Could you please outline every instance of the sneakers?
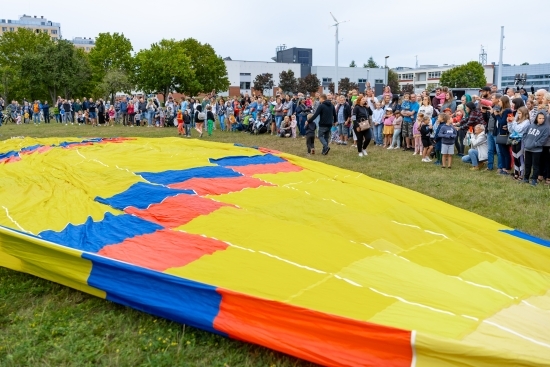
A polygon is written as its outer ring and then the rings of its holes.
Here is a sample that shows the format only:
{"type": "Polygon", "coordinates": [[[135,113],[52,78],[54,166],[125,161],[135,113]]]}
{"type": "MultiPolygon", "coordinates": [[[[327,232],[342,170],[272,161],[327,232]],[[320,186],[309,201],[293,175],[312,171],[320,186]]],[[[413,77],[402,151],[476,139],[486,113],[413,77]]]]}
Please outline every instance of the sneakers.
{"type": "Polygon", "coordinates": [[[473,171],[479,171],[480,170],[479,166],[473,166],[475,167],[471,167],[470,170],[473,171]]]}
{"type": "Polygon", "coordinates": [[[535,179],[536,180],[531,180],[531,186],[536,187],[537,185],[537,180],[535,179]]]}
{"type": "Polygon", "coordinates": [[[426,162],[427,163],[432,161],[428,158],[426,157],[422,159],[422,162],[426,162]]]}
{"type": "Polygon", "coordinates": [[[326,146],[328,147],[324,147],[322,151],[322,155],[327,155],[330,150],[330,147],[326,146]]]}
{"type": "Polygon", "coordinates": [[[364,148],[362,151],[363,156],[367,156],[368,155],[366,150],[364,148]]]}
{"type": "Polygon", "coordinates": [[[362,152],[357,155],[360,157],[364,157],[363,153],[362,152]]]}
{"type": "Polygon", "coordinates": [[[413,156],[416,156],[417,154],[416,150],[413,154],[413,156]]]}
{"type": "Polygon", "coordinates": [[[386,149],[389,150],[396,149],[392,146],[390,146],[386,149]]]}

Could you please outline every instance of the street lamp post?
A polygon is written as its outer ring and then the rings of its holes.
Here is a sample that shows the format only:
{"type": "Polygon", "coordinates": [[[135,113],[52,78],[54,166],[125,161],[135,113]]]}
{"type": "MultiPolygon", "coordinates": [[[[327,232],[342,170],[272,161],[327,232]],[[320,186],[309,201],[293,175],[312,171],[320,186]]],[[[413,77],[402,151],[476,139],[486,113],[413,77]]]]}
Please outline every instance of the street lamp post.
{"type": "Polygon", "coordinates": [[[389,85],[388,84],[388,76],[387,61],[390,56],[385,56],[385,86],[389,85]]]}

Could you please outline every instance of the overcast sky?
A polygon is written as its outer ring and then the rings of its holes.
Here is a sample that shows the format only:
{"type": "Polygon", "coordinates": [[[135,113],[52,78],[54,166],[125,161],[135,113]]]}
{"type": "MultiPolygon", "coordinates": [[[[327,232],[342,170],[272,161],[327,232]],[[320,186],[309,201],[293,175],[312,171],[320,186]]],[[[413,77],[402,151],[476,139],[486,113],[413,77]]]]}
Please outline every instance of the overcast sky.
{"type": "Polygon", "coordinates": [[[371,56],[382,66],[387,55],[389,67],[405,66],[414,67],[417,54],[419,64],[459,64],[479,59],[481,45],[485,46],[489,63],[499,61],[500,26],[505,26],[505,40],[504,63],[511,64],[550,62],[549,42],[550,22],[547,18],[550,8],[550,0],[471,2],[438,0],[330,1],[291,1],[287,0],[267,1],[220,0],[182,1],[135,1],[97,0],[92,2],[19,0],[2,2],[0,18],[17,19],[23,14],[42,16],[60,24],[63,38],[94,37],[103,32],[121,32],[131,40],[135,51],[146,48],[164,38],[182,39],[192,37],[202,42],[211,44],[221,57],[229,56],[234,60],[269,61],[275,54],[275,49],[279,44],[313,49],[313,66],[334,66],[335,38],[331,11],[339,21],[350,21],[340,26],[339,66],[348,66],[353,59],[360,67],[371,56]]]}

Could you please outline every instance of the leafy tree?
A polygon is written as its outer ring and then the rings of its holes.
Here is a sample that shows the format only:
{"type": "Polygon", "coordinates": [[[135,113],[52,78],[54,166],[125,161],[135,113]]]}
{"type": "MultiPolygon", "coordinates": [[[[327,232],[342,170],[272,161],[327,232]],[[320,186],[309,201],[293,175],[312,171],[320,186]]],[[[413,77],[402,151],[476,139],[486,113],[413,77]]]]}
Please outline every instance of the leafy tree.
{"type": "MultiPolygon", "coordinates": [[[[3,97],[7,100],[10,99],[22,99],[31,95],[31,86],[28,78],[23,77],[22,62],[24,57],[35,52],[38,46],[51,44],[52,40],[48,34],[42,32],[38,33],[23,28],[19,28],[14,32],[4,32],[0,38],[0,79],[3,97]]],[[[40,89],[35,85],[33,96],[39,98],[44,96],[45,91],[40,89]]]]}
{"type": "Polygon", "coordinates": [[[487,82],[483,66],[478,61],[472,61],[463,65],[455,67],[442,73],[440,80],[440,85],[454,88],[481,88],[485,86],[487,82]]]}
{"type": "Polygon", "coordinates": [[[392,93],[397,94],[401,93],[400,92],[400,87],[398,78],[398,74],[394,71],[388,68],[388,85],[390,86],[392,93]]]}
{"type": "Polygon", "coordinates": [[[304,93],[306,92],[312,94],[316,93],[321,85],[321,81],[317,78],[316,74],[310,74],[306,76],[306,77],[298,79],[298,91],[304,93]]]}
{"type": "Polygon", "coordinates": [[[22,60],[22,75],[28,79],[33,87],[43,87],[47,90],[52,101],[55,101],[58,94],[64,94],[66,98],[70,98],[71,94],[83,87],[88,82],[91,77],[89,64],[85,54],[80,50],[76,50],[72,43],[66,40],[59,40],[55,43],[51,42],[44,45],[39,45],[36,52],[25,55],[22,60]]]}
{"type": "Polygon", "coordinates": [[[522,66],[527,65],[531,65],[527,62],[525,62],[520,65],[522,66]]]}
{"type": "Polygon", "coordinates": [[[357,67],[357,66],[354,60],[352,60],[349,66],[350,67],[357,67]]]}
{"type": "Polygon", "coordinates": [[[127,73],[131,72],[132,70],[133,59],[131,53],[133,49],[131,42],[123,34],[115,33],[100,33],[96,40],[95,47],[89,52],[89,59],[93,72],[93,77],[95,82],[100,83],[108,72],[114,69],[122,70],[127,73]]]}
{"type": "Polygon", "coordinates": [[[269,73],[265,73],[257,75],[253,83],[253,88],[258,91],[261,91],[263,95],[265,90],[269,90],[273,89],[274,86],[273,75],[269,73]]]}
{"type": "Polygon", "coordinates": [[[128,76],[124,71],[117,69],[112,69],[108,71],[99,87],[103,95],[108,96],[113,104],[117,92],[122,91],[128,94],[130,94],[134,86],[131,82],[128,76]]]}
{"type": "Polygon", "coordinates": [[[332,83],[329,83],[328,88],[330,93],[334,94],[335,92],[335,86],[334,82],[330,82],[332,83]]]}
{"type": "Polygon", "coordinates": [[[358,89],[358,84],[354,82],[350,82],[349,78],[342,78],[339,83],[339,92],[342,94],[346,94],[350,91],[354,89],[358,89]]]}
{"type": "Polygon", "coordinates": [[[401,91],[403,94],[407,93],[412,94],[410,93],[414,93],[414,86],[410,84],[407,84],[402,87],[401,91]]]}
{"type": "Polygon", "coordinates": [[[192,38],[188,38],[180,42],[190,60],[190,66],[194,72],[194,78],[192,83],[186,83],[182,91],[191,95],[195,95],[201,92],[209,92],[213,90],[228,90],[230,83],[227,74],[225,63],[222,58],[217,55],[212,47],[208,44],[203,44],[192,38]]]}
{"type": "Polygon", "coordinates": [[[140,89],[147,93],[161,93],[166,101],[166,95],[173,91],[180,92],[192,90],[196,90],[199,84],[195,79],[195,72],[191,65],[191,60],[181,42],[163,39],[158,43],[152,44],[150,48],[137,53],[135,57],[135,66],[133,77],[133,83],[140,89]]]}
{"type": "Polygon", "coordinates": [[[289,69],[288,71],[282,71],[279,75],[279,86],[285,93],[289,93],[290,92],[295,93],[297,90],[298,84],[293,71],[289,69]]]}
{"type": "Polygon", "coordinates": [[[372,56],[368,59],[368,60],[366,64],[363,65],[364,68],[378,68],[379,66],[374,60],[372,56]]]}

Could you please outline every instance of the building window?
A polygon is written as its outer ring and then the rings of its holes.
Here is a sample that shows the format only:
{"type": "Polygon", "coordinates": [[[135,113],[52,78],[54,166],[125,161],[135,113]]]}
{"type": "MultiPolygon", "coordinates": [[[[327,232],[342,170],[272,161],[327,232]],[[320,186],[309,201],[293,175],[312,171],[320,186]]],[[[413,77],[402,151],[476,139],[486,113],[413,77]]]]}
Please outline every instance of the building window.
{"type": "Polygon", "coordinates": [[[86,51],[89,51],[91,49],[88,47],[86,47],[86,51]]]}
{"type": "Polygon", "coordinates": [[[359,78],[358,81],[358,83],[366,83],[367,81],[367,79],[365,79],[359,78]]]}
{"type": "Polygon", "coordinates": [[[438,72],[428,72],[428,78],[440,78],[441,76],[441,71],[436,71],[438,72]]]}
{"type": "Polygon", "coordinates": [[[7,27],[2,27],[2,32],[6,32],[7,31],[7,27]]]}
{"type": "Polygon", "coordinates": [[[323,78],[322,81],[324,83],[330,83],[332,82],[332,78],[323,78]]]}
{"type": "Polygon", "coordinates": [[[10,27],[9,30],[9,31],[13,32],[14,31],[14,27],[10,27]]]}
{"type": "Polygon", "coordinates": [[[382,84],[384,83],[383,79],[375,79],[375,84],[382,84]]]}
{"type": "Polygon", "coordinates": [[[408,73],[410,74],[400,74],[399,77],[400,80],[412,80],[414,77],[412,73],[408,73]]]}
{"type": "Polygon", "coordinates": [[[240,73],[241,76],[251,76],[251,73],[240,73]]]}
{"type": "Polygon", "coordinates": [[[250,88],[251,83],[249,82],[241,82],[240,85],[240,89],[249,90],[250,88]]]}
{"type": "Polygon", "coordinates": [[[57,34],[57,30],[51,30],[51,34],[57,34]]]}

